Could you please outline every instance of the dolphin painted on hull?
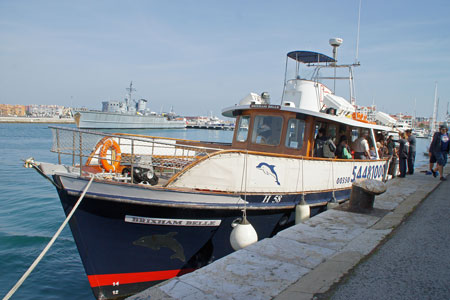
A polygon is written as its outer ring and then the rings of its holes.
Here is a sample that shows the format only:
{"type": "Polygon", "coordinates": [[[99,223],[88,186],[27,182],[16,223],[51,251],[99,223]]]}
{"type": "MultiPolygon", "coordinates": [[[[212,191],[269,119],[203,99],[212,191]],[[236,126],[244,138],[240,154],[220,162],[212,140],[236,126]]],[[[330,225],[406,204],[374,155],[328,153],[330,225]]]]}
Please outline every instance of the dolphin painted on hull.
{"type": "Polygon", "coordinates": [[[268,163],[262,162],[255,168],[262,170],[266,175],[269,175],[273,177],[274,177],[275,181],[279,186],[280,184],[280,183],[278,179],[278,176],[275,170],[275,165],[269,165],[268,163]]]}
{"type": "Polygon", "coordinates": [[[158,235],[144,236],[133,242],[134,245],[141,246],[149,248],[153,250],[160,250],[161,247],[165,247],[170,249],[176,252],[169,258],[174,259],[176,258],[185,263],[185,257],[183,248],[177,240],[173,238],[177,233],[175,232],[170,232],[165,235],[158,235]]]}

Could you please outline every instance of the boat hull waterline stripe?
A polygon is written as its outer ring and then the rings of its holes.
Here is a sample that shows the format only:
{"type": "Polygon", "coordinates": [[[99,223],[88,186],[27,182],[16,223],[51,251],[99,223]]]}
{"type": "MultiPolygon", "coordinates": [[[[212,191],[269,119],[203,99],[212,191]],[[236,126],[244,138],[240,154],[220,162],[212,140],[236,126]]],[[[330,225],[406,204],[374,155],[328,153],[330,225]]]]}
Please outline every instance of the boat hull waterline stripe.
{"type": "Polygon", "coordinates": [[[91,287],[108,286],[112,285],[129,284],[142,282],[146,282],[166,280],[172,278],[176,276],[185,274],[193,271],[196,269],[177,269],[175,270],[156,271],[150,272],[127,273],[115,274],[93,275],[87,275],[91,287]]]}

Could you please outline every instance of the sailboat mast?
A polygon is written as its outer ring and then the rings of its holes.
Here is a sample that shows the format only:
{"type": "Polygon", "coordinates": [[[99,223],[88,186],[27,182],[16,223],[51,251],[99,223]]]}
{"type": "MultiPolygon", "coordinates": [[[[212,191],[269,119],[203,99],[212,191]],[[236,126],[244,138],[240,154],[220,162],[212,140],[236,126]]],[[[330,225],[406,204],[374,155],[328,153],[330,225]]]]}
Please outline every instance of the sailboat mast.
{"type": "Polygon", "coordinates": [[[447,108],[445,121],[447,126],[450,126],[450,122],[449,107],[449,102],[447,102],[447,108]]]}
{"type": "Polygon", "coordinates": [[[436,81],[435,86],[434,104],[434,106],[432,120],[432,122],[430,128],[431,133],[432,135],[435,131],[436,132],[437,114],[437,100],[438,102],[437,96],[437,92],[438,88],[437,83],[436,81]]]}

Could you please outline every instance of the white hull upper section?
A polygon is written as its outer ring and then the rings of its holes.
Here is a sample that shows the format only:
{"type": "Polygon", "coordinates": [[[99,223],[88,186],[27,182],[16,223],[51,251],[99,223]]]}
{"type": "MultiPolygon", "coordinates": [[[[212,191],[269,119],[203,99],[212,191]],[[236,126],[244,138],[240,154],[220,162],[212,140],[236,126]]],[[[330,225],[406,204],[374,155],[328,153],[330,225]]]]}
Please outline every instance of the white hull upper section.
{"type": "Polygon", "coordinates": [[[240,152],[229,152],[225,151],[203,160],[179,175],[177,179],[170,183],[167,187],[172,188],[183,188],[209,190],[237,193],[290,193],[313,192],[328,190],[349,189],[354,181],[360,179],[371,179],[380,180],[384,179],[387,160],[381,160],[368,161],[362,160],[337,160],[292,158],[251,154],[247,154],[240,152]]]}
{"type": "Polygon", "coordinates": [[[91,111],[78,111],[75,117],[75,120],[79,128],[86,129],[93,129],[97,128],[106,129],[155,129],[178,128],[186,128],[186,122],[182,120],[167,120],[166,117],[154,115],[139,115],[103,112],[91,111]]]}

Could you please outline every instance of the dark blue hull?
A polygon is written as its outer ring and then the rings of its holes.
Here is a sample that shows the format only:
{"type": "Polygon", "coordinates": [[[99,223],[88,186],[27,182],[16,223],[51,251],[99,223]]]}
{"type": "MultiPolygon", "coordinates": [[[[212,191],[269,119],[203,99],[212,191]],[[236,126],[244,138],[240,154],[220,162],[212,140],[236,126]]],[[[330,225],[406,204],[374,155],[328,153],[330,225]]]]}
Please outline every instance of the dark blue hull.
{"type": "MultiPolygon", "coordinates": [[[[90,197],[88,193],[69,223],[91,286],[97,299],[115,299],[134,294],[160,282],[202,267],[234,251],[231,247],[229,240],[233,221],[242,217],[241,209],[197,207],[182,207],[174,205],[153,205],[149,202],[133,203],[116,199],[112,200],[90,197]],[[196,220],[193,224],[175,224],[178,220],[196,220]],[[154,222],[164,222],[159,224],[154,222]]],[[[257,232],[260,240],[274,235],[281,230],[293,225],[295,217],[294,208],[301,195],[291,195],[284,197],[283,203],[261,205],[265,195],[247,197],[248,202],[247,217],[257,232]]],[[[78,198],[78,195],[71,195],[64,189],[58,191],[66,215],[70,212],[78,198]]],[[[322,193],[306,195],[307,202],[316,203],[330,200],[332,193],[322,193]]],[[[338,200],[348,199],[350,190],[344,190],[334,194],[338,200]]],[[[319,206],[311,209],[311,215],[319,213],[324,208],[319,206]]]]}

